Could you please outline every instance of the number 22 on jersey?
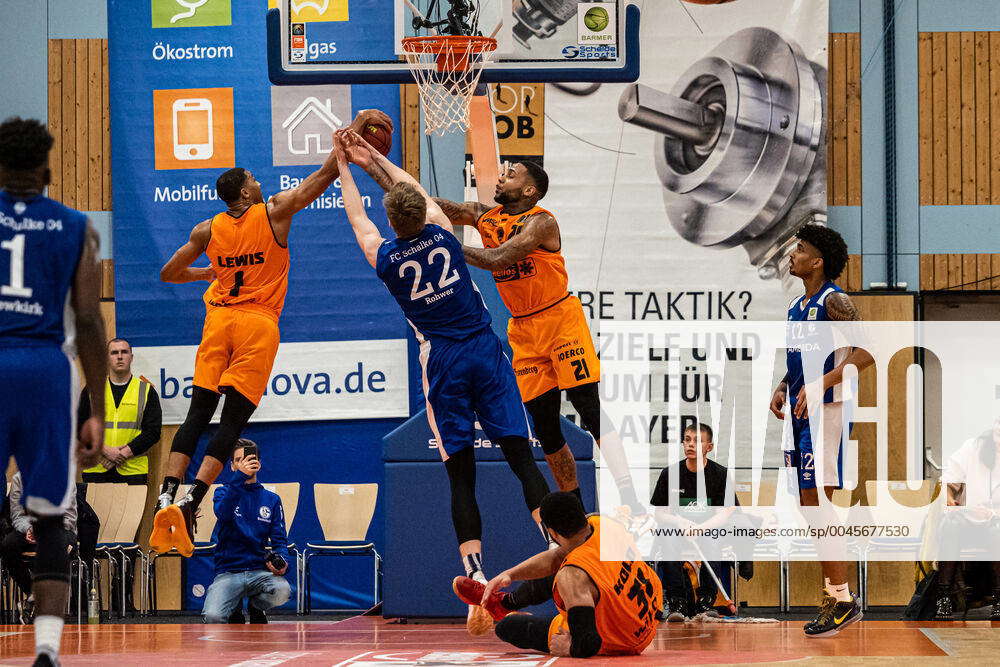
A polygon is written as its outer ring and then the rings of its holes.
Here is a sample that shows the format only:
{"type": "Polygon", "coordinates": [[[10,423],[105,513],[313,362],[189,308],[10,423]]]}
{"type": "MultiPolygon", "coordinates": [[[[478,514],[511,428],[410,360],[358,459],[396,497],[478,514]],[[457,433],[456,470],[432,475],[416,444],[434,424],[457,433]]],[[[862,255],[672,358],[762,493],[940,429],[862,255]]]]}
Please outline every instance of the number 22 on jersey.
{"type": "Polygon", "coordinates": [[[399,265],[398,274],[401,279],[407,279],[407,274],[412,273],[412,285],[410,293],[410,300],[416,300],[434,294],[436,289],[441,290],[459,280],[459,274],[457,270],[451,268],[451,256],[447,248],[439,247],[431,251],[427,257],[429,270],[436,268],[437,263],[442,265],[436,287],[431,280],[422,283],[424,267],[417,260],[409,260],[399,265]]]}

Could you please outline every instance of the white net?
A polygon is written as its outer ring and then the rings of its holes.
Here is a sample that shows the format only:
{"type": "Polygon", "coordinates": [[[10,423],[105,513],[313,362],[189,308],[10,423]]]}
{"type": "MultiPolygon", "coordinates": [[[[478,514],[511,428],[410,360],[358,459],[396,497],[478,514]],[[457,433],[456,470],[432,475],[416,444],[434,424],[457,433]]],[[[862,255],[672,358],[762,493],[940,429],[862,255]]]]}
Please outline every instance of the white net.
{"type": "Polygon", "coordinates": [[[421,104],[424,115],[425,133],[443,135],[449,132],[465,131],[470,127],[469,106],[483,70],[490,62],[497,45],[496,40],[486,37],[435,36],[427,37],[407,38],[403,40],[403,49],[420,92],[421,104]]]}

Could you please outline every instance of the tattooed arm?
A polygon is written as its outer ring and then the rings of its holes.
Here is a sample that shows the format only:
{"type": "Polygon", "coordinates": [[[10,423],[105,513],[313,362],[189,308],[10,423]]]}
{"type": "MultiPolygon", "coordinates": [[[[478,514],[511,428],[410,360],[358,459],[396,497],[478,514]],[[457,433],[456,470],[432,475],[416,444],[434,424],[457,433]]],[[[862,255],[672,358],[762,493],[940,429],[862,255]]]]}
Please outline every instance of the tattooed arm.
{"type": "Polygon", "coordinates": [[[453,225],[466,225],[475,226],[478,218],[490,208],[478,202],[457,202],[435,197],[434,200],[439,206],[444,213],[451,221],[453,225]]]}
{"type": "Polygon", "coordinates": [[[559,227],[554,217],[546,213],[539,213],[532,216],[519,233],[513,236],[496,248],[475,248],[463,246],[466,261],[473,266],[491,271],[501,270],[527,257],[532,251],[546,243],[559,243],[559,227]]]}
{"type": "MultiPolygon", "coordinates": [[[[851,364],[856,367],[859,374],[875,362],[869,351],[859,347],[853,347],[843,361],[822,377],[822,391],[827,390],[842,383],[844,369],[851,364]]],[[[825,303],[828,317],[831,321],[846,322],[856,322],[862,320],[856,306],[847,294],[842,292],[834,292],[827,297],[825,303]]],[[[808,411],[805,385],[800,390],[796,401],[795,414],[796,418],[804,418],[808,416],[808,411]]]]}
{"type": "MultiPolygon", "coordinates": [[[[849,365],[855,365],[859,373],[875,362],[868,350],[858,347],[853,347],[845,360],[824,376],[824,390],[837,385],[843,380],[843,369],[849,365]]],[[[860,321],[861,317],[856,306],[848,295],[842,292],[835,292],[827,297],[825,304],[829,318],[834,321],[860,321]]]]}

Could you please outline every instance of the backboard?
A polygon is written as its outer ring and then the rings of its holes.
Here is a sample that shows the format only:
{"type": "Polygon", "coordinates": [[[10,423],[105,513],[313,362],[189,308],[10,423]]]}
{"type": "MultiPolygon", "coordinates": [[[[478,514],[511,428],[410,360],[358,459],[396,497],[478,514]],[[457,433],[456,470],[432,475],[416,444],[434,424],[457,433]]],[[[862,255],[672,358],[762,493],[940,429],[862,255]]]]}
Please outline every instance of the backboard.
{"type": "MultiPolygon", "coordinates": [[[[478,33],[496,38],[499,45],[492,64],[482,74],[482,82],[604,82],[637,80],[639,72],[639,10],[634,0],[464,0],[478,8],[478,33]]],[[[412,21],[417,14],[433,23],[446,20],[450,0],[342,0],[272,0],[267,19],[269,78],[276,85],[380,83],[411,83],[413,78],[399,50],[402,37],[435,34],[426,28],[416,30],[412,21]]]]}

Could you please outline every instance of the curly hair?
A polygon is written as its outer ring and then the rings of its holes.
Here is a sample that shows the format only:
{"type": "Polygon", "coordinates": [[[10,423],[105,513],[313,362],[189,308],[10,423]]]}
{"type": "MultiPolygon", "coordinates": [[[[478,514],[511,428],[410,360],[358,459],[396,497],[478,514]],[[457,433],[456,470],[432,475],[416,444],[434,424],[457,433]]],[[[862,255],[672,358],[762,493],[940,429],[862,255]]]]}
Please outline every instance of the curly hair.
{"type": "Polygon", "coordinates": [[[808,223],[799,229],[796,233],[797,238],[810,244],[819,250],[824,263],[824,274],[828,280],[836,280],[842,273],[847,263],[848,255],[846,243],[838,232],[828,227],[813,223],[808,223]]]}
{"type": "Polygon", "coordinates": [[[30,171],[45,165],[49,152],[53,145],[54,139],[41,122],[33,119],[22,119],[16,116],[7,119],[0,126],[0,165],[6,169],[18,171],[30,171]]]}

